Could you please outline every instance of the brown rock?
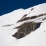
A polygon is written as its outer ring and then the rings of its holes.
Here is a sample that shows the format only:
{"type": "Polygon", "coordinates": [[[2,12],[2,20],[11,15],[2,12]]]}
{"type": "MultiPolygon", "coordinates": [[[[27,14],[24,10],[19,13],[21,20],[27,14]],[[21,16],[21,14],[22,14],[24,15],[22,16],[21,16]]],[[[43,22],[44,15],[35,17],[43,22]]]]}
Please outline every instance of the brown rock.
{"type": "Polygon", "coordinates": [[[26,22],[28,23],[23,23],[23,24],[17,27],[15,27],[19,30],[12,36],[15,37],[18,39],[19,39],[29,34],[33,31],[34,31],[39,27],[41,23],[31,22],[26,22]]]}

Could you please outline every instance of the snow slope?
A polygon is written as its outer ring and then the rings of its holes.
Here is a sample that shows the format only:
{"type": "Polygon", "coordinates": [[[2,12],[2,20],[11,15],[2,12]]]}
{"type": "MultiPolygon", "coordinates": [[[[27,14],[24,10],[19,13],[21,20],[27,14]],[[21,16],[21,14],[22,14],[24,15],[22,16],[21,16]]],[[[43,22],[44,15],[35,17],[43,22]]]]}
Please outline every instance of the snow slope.
{"type": "MultiPolygon", "coordinates": [[[[0,17],[0,46],[46,46],[46,19],[44,20],[42,19],[46,18],[46,15],[45,15],[41,17],[40,16],[40,20],[39,17],[34,19],[32,19],[31,21],[40,22],[42,22],[39,28],[37,29],[33,32],[23,38],[19,39],[17,39],[11,36],[18,30],[16,29],[12,29],[17,26],[18,26],[23,23],[26,22],[26,21],[23,22],[17,23],[18,20],[22,18],[23,15],[28,14],[26,17],[35,16],[39,16],[37,15],[46,13],[46,3],[42,3],[44,4],[40,4],[29,8],[24,10],[25,9],[20,8],[22,9],[18,9],[11,12],[3,15],[1,16],[0,17]],[[34,8],[33,9],[33,10],[30,9],[34,8]]],[[[28,21],[30,21],[30,20],[27,20],[28,21]]]]}

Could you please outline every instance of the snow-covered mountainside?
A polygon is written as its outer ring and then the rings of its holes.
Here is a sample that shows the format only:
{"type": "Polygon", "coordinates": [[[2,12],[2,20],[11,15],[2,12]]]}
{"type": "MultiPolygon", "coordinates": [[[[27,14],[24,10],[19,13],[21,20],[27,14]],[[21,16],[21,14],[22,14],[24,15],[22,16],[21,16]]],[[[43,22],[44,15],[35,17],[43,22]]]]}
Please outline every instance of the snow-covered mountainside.
{"type": "MultiPolygon", "coordinates": [[[[21,9],[18,9],[6,14],[5,14],[4,15],[0,16],[0,46],[46,46],[46,3],[41,4],[34,6],[27,9],[23,9],[21,8],[21,9]],[[33,32],[30,32],[29,34],[26,34],[26,36],[24,36],[23,38],[17,39],[16,37],[11,36],[14,35],[18,31],[18,29],[14,28],[20,26],[21,27],[20,25],[24,24],[24,23],[33,22],[33,27],[31,31],[33,31],[33,32]],[[37,23],[37,24],[40,23],[39,27],[34,30],[34,27],[36,27],[34,26],[34,22],[37,23]],[[33,30],[34,30],[34,31],[33,30]]],[[[25,29],[26,27],[24,26],[25,29]]],[[[24,30],[24,29],[21,29],[24,30]]],[[[37,25],[35,24],[37,26],[37,25]]],[[[32,24],[31,25],[32,25],[32,24]]],[[[30,25],[29,25],[30,26],[30,25]]],[[[32,26],[31,26],[32,27],[32,26]]],[[[28,28],[27,28],[28,29],[28,28]]],[[[23,33],[23,32],[22,32],[23,33]]],[[[20,35],[20,34],[19,34],[20,35]]],[[[18,36],[17,37],[18,37],[18,36]]]]}

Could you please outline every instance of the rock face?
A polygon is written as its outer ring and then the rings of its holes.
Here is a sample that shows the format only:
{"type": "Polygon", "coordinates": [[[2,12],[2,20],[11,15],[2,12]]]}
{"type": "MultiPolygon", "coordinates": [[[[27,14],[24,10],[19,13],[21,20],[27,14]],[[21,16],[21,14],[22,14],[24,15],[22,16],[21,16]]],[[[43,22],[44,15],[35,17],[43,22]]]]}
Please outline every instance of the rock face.
{"type": "Polygon", "coordinates": [[[18,27],[16,27],[18,30],[15,34],[13,34],[13,37],[16,37],[17,39],[19,39],[31,33],[32,31],[35,31],[40,26],[41,22],[46,19],[46,13],[40,14],[37,16],[26,17],[25,16],[21,18],[20,20],[17,21],[18,24],[20,22],[26,21],[26,22],[25,22],[19,26],[18,27]],[[38,22],[37,21],[39,21],[41,19],[42,21],[38,22]],[[35,21],[30,21],[34,19],[35,21]],[[29,22],[25,20],[30,20],[29,22]],[[44,18],[41,17],[45,16],[44,18]],[[36,19],[36,18],[38,18],[36,19]],[[36,20],[38,20],[36,21],[36,20]]]}
{"type": "Polygon", "coordinates": [[[33,31],[34,31],[39,27],[41,23],[31,22],[26,22],[21,25],[17,27],[15,27],[19,30],[12,36],[15,37],[18,39],[19,39],[29,34],[33,31]]]}
{"type": "MultiPolygon", "coordinates": [[[[41,6],[34,7],[32,9],[29,9],[29,10],[32,10],[22,16],[22,18],[19,19],[17,22],[17,23],[20,23],[23,22],[20,26],[14,28],[14,29],[16,28],[17,29],[19,30],[15,34],[12,35],[13,37],[16,37],[18,39],[22,38],[22,37],[24,37],[29,34],[33,31],[35,31],[40,26],[41,22],[43,22],[44,20],[46,20],[46,7],[43,6],[42,4],[41,6]],[[42,7],[41,6],[42,6],[42,7]],[[43,12],[44,11],[44,12],[43,12]]],[[[45,4],[46,5],[46,4],[45,4]]],[[[26,11],[27,11],[27,10],[26,11]]]]}
{"type": "MultiPolygon", "coordinates": [[[[44,14],[39,14],[38,16],[34,15],[36,16],[26,17],[24,16],[23,18],[17,21],[18,22],[16,23],[21,22],[28,20],[31,20],[37,18],[44,16],[46,16],[46,13],[42,13],[44,14]]],[[[46,20],[46,17],[45,18],[46,20]]],[[[44,20],[44,19],[43,18],[43,20],[44,20]]]]}

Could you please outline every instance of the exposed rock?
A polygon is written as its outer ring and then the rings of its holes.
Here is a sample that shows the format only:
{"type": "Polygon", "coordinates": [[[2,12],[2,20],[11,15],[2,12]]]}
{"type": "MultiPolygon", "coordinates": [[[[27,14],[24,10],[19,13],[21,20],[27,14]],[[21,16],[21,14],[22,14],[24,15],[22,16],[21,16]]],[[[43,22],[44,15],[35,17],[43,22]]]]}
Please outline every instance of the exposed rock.
{"type": "Polygon", "coordinates": [[[6,24],[8,25],[4,25],[1,27],[6,27],[14,25],[12,24],[6,24]]]}
{"type": "Polygon", "coordinates": [[[16,23],[20,22],[25,21],[27,20],[36,18],[38,16],[34,16],[30,17],[26,17],[22,19],[21,19],[16,23]]]}
{"type": "Polygon", "coordinates": [[[34,8],[31,9],[31,10],[32,11],[34,8]]]}
{"type": "Polygon", "coordinates": [[[19,30],[13,35],[12,36],[17,38],[18,39],[19,39],[29,34],[33,31],[34,31],[39,27],[41,23],[31,22],[28,22],[24,23],[21,25],[17,27],[15,27],[19,30]]]}
{"type": "MultiPolygon", "coordinates": [[[[31,22],[26,22],[19,26],[14,28],[14,29],[18,29],[18,30],[14,35],[13,33],[13,37],[17,37],[15,38],[19,39],[21,38],[24,37],[29,34],[33,31],[34,31],[40,26],[41,22],[37,23],[39,22],[31,21],[33,22],[29,21],[31,22]]],[[[23,15],[22,19],[21,19],[17,22],[23,22],[24,21],[33,19],[44,16],[45,15],[46,16],[46,14],[46,13],[42,13],[44,14],[35,15],[37,16],[25,17],[23,15]],[[24,18],[23,19],[23,17],[24,17],[24,18]]],[[[45,17],[44,19],[46,19],[46,17],[45,17]]]]}
{"type": "Polygon", "coordinates": [[[44,14],[41,14],[29,17],[26,17],[17,21],[17,23],[20,22],[33,19],[46,15],[46,13],[42,13],[44,14]]]}
{"type": "Polygon", "coordinates": [[[24,18],[28,15],[26,13],[22,18],[24,18]]]}

